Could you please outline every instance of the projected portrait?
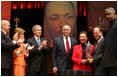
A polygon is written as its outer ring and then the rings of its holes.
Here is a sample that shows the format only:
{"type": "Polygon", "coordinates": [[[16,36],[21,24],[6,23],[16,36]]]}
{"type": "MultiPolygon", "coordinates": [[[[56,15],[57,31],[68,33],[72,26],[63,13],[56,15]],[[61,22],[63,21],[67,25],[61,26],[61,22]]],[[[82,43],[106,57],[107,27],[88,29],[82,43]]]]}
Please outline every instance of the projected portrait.
{"type": "Polygon", "coordinates": [[[61,30],[62,26],[67,24],[71,26],[71,32],[70,36],[73,37],[74,37],[74,35],[76,32],[76,12],[77,2],[73,1],[75,2],[69,1],[45,1],[44,4],[44,37],[45,37],[49,40],[53,40],[54,38],[62,35],[61,30]]]}

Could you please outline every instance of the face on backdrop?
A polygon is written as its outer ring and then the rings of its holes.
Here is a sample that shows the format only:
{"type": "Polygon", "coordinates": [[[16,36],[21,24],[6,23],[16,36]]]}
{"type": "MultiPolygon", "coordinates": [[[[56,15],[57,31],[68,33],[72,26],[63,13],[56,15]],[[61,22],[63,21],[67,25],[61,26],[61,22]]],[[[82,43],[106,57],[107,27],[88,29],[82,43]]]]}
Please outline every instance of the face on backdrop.
{"type": "Polygon", "coordinates": [[[76,25],[76,15],[74,10],[72,4],[70,4],[67,0],[66,2],[62,1],[52,1],[54,2],[49,2],[46,7],[45,10],[45,14],[44,23],[47,28],[47,33],[48,31],[49,35],[52,39],[61,35],[62,35],[62,31],[60,30],[62,30],[62,26],[67,25],[69,25],[70,26],[72,31],[71,32],[75,31],[74,30],[74,26],[76,25]]]}
{"type": "Polygon", "coordinates": [[[102,37],[102,33],[99,28],[95,27],[97,28],[94,28],[93,33],[95,39],[98,40],[102,37]]]}
{"type": "Polygon", "coordinates": [[[80,40],[81,44],[86,44],[87,40],[87,38],[86,34],[82,33],[80,35],[80,40]]]}
{"type": "Polygon", "coordinates": [[[40,37],[42,32],[42,28],[40,26],[36,26],[34,30],[33,31],[33,32],[36,37],[40,37]]]}

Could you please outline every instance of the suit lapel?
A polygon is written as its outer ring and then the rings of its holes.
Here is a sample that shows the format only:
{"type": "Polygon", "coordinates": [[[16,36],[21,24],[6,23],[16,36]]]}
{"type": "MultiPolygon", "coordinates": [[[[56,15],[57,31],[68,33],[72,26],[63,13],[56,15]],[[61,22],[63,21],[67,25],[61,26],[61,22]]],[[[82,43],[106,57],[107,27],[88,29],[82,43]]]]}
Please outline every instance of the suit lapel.
{"type": "Polygon", "coordinates": [[[8,34],[5,34],[2,30],[1,32],[8,42],[9,41],[13,41],[6,35],[8,34]]]}
{"type": "Polygon", "coordinates": [[[94,54],[95,54],[97,49],[98,49],[102,42],[103,42],[104,38],[102,38],[98,44],[97,48],[96,46],[96,42],[95,45],[94,54]]]}
{"type": "Polygon", "coordinates": [[[96,48],[96,43],[93,45],[95,46],[94,53],[95,54],[97,47],[96,48]]]}
{"type": "Polygon", "coordinates": [[[40,40],[42,44],[43,39],[41,37],[40,40]]]}
{"type": "Polygon", "coordinates": [[[63,37],[62,35],[61,39],[62,43],[62,47],[64,48],[61,48],[65,50],[64,51],[67,55],[67,52],[65,48],[63,37]]]}
{"type": "Polygon", "coordinates": [[[33,36],[32,40],[34,41],[32,41],[37,48],[38,46],[38,45],[36,40],[33,36]]]}
{"type": "MultiPolygon", "coordinates": [[[[37,46],[38,46],[37,40],[33,37],[34,44],[37,46]]],[[[43,39],[41,37],[40,40],[42,44],[43,39]]]]}

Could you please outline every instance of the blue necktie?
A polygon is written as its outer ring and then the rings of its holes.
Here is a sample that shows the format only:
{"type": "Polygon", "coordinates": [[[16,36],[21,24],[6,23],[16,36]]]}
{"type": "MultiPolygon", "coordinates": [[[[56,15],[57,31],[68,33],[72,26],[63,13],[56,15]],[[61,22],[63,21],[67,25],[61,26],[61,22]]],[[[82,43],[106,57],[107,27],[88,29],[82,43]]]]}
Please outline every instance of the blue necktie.
{"type": "Polygon", "coordinates": [[[41,41],[40,43],[39,38],[37,38],[38,47],[39,45],[40,47],[41,41]]]}

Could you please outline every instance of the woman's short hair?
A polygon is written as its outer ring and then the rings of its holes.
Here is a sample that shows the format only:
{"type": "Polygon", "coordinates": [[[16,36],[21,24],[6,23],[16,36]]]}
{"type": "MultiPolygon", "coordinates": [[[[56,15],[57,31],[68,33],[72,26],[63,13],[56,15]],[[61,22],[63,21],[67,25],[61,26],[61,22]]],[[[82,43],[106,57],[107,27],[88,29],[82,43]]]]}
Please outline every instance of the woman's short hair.
{"type": "Polygon", "coordinates": [[[85,34],[87,38],[87,32],[85,31],[81,31],[79,35],[80,37],[81,34],[85,34]]]}
{"type": "Polygon", "coordinates": [[[18,35],[20,35],[24,34],[25,30],[21,28],[15,28],[14,33],[14,35],[17,31],[18,33],[18,35]]]}

